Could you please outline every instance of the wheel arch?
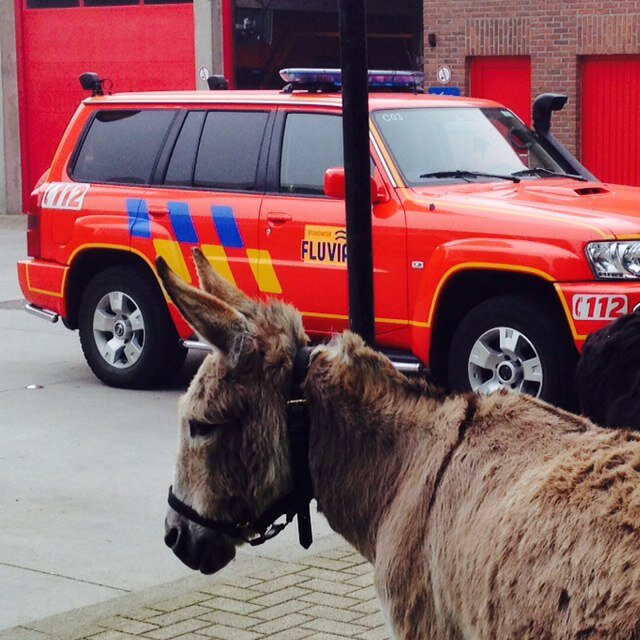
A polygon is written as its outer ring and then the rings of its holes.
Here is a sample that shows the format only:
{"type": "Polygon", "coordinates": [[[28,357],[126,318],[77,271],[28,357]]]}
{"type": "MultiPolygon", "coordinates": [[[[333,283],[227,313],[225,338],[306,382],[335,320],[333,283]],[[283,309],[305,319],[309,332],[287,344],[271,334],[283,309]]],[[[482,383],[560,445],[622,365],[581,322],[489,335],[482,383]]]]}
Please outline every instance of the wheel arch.
{"type": "Polygon", "coordinates": [[[444,284],[437,300],[433,315],[430,351],[430,370],[438,381],[448,380],[448,369],[447,362],[449,350],[453,336],[460,322],[469,311],[484,301],[497,296],[515,294],[526,294],[541,297],[565,320],[564,324],[568,340],[572,337],[565,311],[552,282],[532,273],[517,271],[487,269],[477,269],[461,270],[451,276],[444,284]]]}
{"type": "Polygon", "coordinates": [[[78,329],[78,312],[83,294],[88,284],[95,275],[108,268],[115,266],[126,266],[149,275],[162,295],[162,291],[155,271],[146,257],[130,251],[113,248],[89,248],[78,253],[72,263],[66,289],[67,313],[65,320],[66,326],[71,329],[78,329]]]}

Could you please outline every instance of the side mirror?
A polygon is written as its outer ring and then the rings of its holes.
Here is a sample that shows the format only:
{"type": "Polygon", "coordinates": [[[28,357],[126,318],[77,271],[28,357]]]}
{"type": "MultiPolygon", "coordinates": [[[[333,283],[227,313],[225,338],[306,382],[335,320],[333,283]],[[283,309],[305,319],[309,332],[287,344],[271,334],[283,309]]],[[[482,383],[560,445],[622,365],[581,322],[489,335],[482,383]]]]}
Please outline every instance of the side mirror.
{"type": "MultiPolygon", "coordinates": [[[[345,200],[346,184],[345,171],[343,167],[337,167],[335,168],[330,168],[325,171],[324,184],[324,192],[328,197],[345,200]]],[[[372,204],[378,204],[388,202],[390,198],[389,194],[382,180],[376,171],[371,178],[371,198],[372,204]]]]}
{"type": "Polygon", "coordinates": [[[325,171],[324,180],[324,193],[329,197],[336,199],[345,199],[346,187],[346,182],[345,171],[343,167],[339,167],[335,168],[330,168],[325,171]]]}
{"type": "Polygon", "coordinates": [[[390,198],[388,191],[377,171],[375,171],[371,177],[371,194],[372,204],[380,204],[388,202],[390,198]]]}

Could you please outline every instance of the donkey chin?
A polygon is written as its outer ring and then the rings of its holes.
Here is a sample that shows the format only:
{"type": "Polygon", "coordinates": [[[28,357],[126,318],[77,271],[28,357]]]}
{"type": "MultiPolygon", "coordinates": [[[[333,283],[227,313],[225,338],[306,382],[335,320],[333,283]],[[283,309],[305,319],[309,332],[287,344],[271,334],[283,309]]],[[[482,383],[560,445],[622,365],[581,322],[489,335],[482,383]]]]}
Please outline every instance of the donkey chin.
{"type": "Polygon", "coordinates": [[[236,548],[234,544],[226,535],[211,531],[197,524],[188,521],[170,508],[165,521],[165,543],[183,563],[193,570],[198,570],[204,574],[213,574],[226,566],[236,556],[236,548]]]}

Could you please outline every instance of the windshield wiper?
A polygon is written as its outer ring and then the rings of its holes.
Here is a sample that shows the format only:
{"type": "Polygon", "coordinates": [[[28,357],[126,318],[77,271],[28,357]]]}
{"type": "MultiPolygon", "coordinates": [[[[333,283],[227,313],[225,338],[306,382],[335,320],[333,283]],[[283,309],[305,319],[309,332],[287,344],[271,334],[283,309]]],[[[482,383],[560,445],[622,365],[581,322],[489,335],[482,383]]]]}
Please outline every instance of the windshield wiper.
{"type": "Polygon", "coordinates": [[[556,172],[543,168],[532,168],[516,172],[511,175],[523,177],[528,176],[546,176],[564,178],[570,178],[582,181],[586,181],[585,177],[579,175],[556,172]]]}
{"type": "Polygon", "coordinates": [[[509,180],[515,183],[520,183],[520,178],[515,174],[511,175],[487,173],[478,171],[460,170],[455,170],[453,171],[442,171],[425,173],[419,176],[421,178],[459,178],[470,182],[472,178],[480,177],[484,177],[509,180]]]}

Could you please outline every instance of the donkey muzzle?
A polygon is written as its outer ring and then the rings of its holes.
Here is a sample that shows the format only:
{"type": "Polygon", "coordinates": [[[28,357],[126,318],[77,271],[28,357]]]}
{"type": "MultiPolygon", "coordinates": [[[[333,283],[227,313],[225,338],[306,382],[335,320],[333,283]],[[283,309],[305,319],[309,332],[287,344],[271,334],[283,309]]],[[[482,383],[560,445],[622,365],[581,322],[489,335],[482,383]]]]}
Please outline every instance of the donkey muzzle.
{"type": "Polygon", "coordinates": [[[208,531],[201,526],[191,523],[169,509],[165,522],[165,543],[184,564],[194,570],[198,570],[204,574],[212,574],[223,568],[235,557],[236,551],[235,545],[223,535],[208,531]]]}

